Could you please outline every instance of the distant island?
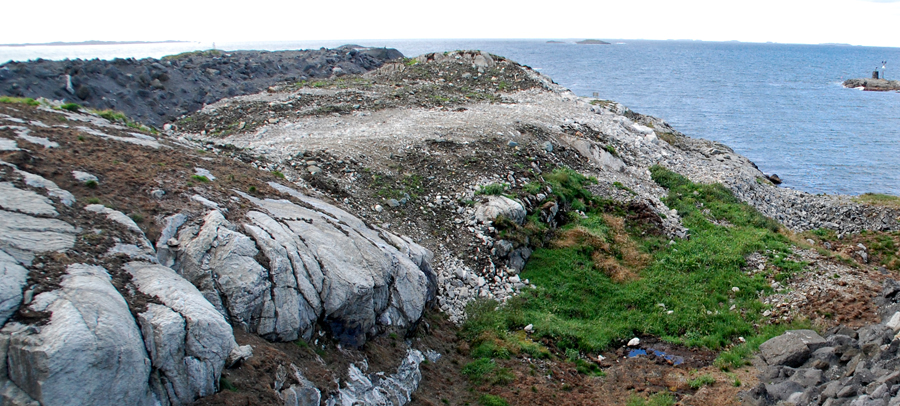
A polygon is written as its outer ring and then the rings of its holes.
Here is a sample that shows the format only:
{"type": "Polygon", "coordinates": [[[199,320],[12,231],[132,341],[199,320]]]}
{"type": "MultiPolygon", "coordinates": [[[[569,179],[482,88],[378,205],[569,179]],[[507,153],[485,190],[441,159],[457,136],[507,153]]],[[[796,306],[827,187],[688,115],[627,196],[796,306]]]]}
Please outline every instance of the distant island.
{"type": "Polygon", "coordinates": [[[581,41],[577,41],[576,44],[591,45],[607,45],[611,43],[603,41],[602,40],[592,39],[591,39],[586,39],[581,41]]]}
{"type": "Polygon", "coordinates": [[[89,40],[91,41],[75,42],[64,42],[34,43],[12,44],[0,44],[0,47],[13,47],[36,46],[69,46],[92,45],[123,45],[146,44],[187,43],[191,41],[179,41],[175,40],[157,41],[103,41],[89,40]]]}
{"type": "Polygon", "coordinates": [[[563,44],[566,42],[562,41],[550,40],[545,43],[552,44],[563,44]]]}

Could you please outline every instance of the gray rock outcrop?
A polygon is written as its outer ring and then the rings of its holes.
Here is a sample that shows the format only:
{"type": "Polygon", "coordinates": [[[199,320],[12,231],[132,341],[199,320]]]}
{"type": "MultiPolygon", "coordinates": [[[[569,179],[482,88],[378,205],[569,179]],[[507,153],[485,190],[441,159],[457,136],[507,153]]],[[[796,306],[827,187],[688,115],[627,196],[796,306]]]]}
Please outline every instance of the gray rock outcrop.
{"type": "Polygon", "coordinates": [[[382,374],[376,374],[368,375],[354,364],[349,365],[348,377],[338,395],[328,399],[326,404],[347,406],[360,405],[402,406],[410,402],[411,397],[422,377],[418,366],[426,358],[420,351],[413,349],[408,349],[406,358],[402,361],[396,373],[386,376],[382,374]]]}
{"type": "Polygon", "coordinates": [[[74,197],[51,182],[13,167],[5,176],[22,181],[33,190],[21,189],[11,182],[0,182],[3,193],[0,215],[0,319],[0,396],[3,405],[58,405],[81,404],[104,405],[184,405],[217,391],[219,378],[227,359],[240,359],[253,355],[250,347],[237,351],[231,327],[222,316],[193,285],[169,268],[156,264],[156,254],[139,227],[123,213],[98,205],[90,205],[84,208],[101,216],[92,220],[93,233],[113,233],[115,244],[105,254],[87,259],[98,262],[115,255],[149,260],[120,265],[115,260],[106,263],[114,267],[77,263],[63,267],[61,275],[43,274],[24,292],[31,271],[42,272],[50,263],[33,264],[35,256],[61,250],[74,257],[83,255],[75,245],[76,236],[85,231],[68,223],[72,218],[60,216],[57,208],[74,204],[74,197]],[[9,321],[20,310],[29,316],[9,321]]]}
{"type": "Polygon", "coordinates": [[[248,195],[242,195],[261,210],[248,211],[242,233],[216,209],[208,213],[202,223],[187,225],[179,231],[174,268],[203,292],[204,296],[232,321],[271,340],[292,341],[300,337],[309,339],[318,324],[323,321],[344,344],[359,346],[380,328],[390,327],[405,329],[413,328],[434,296],[435,280],[430,265],[431,253],[408,240],[373,229],[348,213],[319,200],[307,197],[294,190],[273,184],[302,203],[298,204],[287,200],[258,199],[248,195]]]}
{"type": "Polygon", "coordinates": [[[36,295],[29,307],[33,311],[51,313],[48,325],[30,327],[10,335],[7,359],[9,380],[35,400],[46,406],[80,404],[107,405],[153,405],[148,382],[151,367],[140,332],[129,310],[128,305],[112,284],[106,270],[97,266],[77,264],[68,267],[66,275],[62,278],[61,289],[36,295]]]}
{"type": "Polygon", "coordinates": [[[231,327],[222,316],[203,296],[196,288],[169,268],[155,264],[132,262],[125,265],[124,269],[132,276],[132,281],[140,291],[159,299],[163,304],[149,303],[146,311],[137,316],[154,370],[158,372],[158,377],[165,392],[156,395],[174,405],[190,403],[200,397],[210,395],[216,392],[218,380],[227,359],[236,346],[231,327]]]}

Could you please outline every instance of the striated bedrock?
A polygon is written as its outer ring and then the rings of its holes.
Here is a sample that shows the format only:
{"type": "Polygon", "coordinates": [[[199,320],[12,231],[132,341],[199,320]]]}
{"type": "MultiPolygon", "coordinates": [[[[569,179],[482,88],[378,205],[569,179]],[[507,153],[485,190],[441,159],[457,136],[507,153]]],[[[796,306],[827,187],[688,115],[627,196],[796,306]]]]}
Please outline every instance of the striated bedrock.
{"type": "Polygon", "coordinates": [[[900,91],[900,81],[896,80],[876,79],[871,78],[867,79],[849,79],[844,82],[842,86],[849,88],[862,88],[867,91],[900,91]]]}
{"type": "Polygon", "coordinates": [[[271,186],[293,200],[262,199],[236,192],[234,199],[244,199],[255,208],[229,222],[219,209],[169,216],[155,247],[129,216],[105,206],[77,204],[71,195],[61,194],[55,183],[0,160],[0,208],[0,318],[0,405],[186,405],[218,391],[222,370],[252,356],[252,347],[236,345],[232,325],[253,331],[270,340],[310,339],[314,331],[326,330],[346,344],[361,346],[369,336],[387,328],[412,330],[434,298],[436,283],[430,264],[432,253],[408,239],[371,227],[345,211],[276,183],[271,186]]]}
{"type": "Polygon", "coordinates": [[[199,288],[205,297],[235,324],[272,341],[292,341],[299,338],[310,339],[320,323],[325,325],[336,338],[346,345],[359,346],[370,336],[386,328],[408,330],[414,327],[435,295],[436,279],[430,264],[432,253],[409,240],[371,227],[342,210],[273,182],[273,187],[289,194],[294,200],[260,199],[240,193],[257,208],[246,213],[246,222],[240,225],[229,222],[219,210],[212,210],[202,218],[180,226],[177,238],[167,242],[172,267],[199,288]]]}

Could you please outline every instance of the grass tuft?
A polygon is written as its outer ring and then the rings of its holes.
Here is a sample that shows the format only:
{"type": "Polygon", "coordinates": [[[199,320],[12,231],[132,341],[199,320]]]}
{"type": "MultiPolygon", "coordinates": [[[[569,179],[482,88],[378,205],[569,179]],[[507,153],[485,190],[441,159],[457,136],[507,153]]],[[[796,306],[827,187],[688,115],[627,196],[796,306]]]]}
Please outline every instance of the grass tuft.
{"type": "Polygon", "coordinates": [[[713,376],[709,374],[705,374],[694,379],[689,382],[689,386],[693,389],[698,389],[704,386],[708,386],[713,385],[716,381],[713,376]]]}
{"type": "Polygon", "coordinates": [[[491,184],[485,185],[480,185],[478,189],[475,193],[475,195],[501,195],[509,189],[509,184],[505,183],[495,183],[491,184]]]}
{"type": "Polygon", "coordinates": [[[0,103],[13,104],[23,104],[31,106],[37,106],[41,103],[31,98],[25,98],[5,96],[0,96],[0,103]]]}
{"type": "Polygon", "coordinates": [[[66,104],[62,104],[59,108],[65,110],[73,112],[77,112],[81,110],[82,108],[83,107],[78,104],[74,103],[64,103],[66,104]]]}
{"type": "Polygon", "coordinates": [[[484,406],[509,406],[508,402],[501,397],[489,394],[484,394],[480,397],[479,402],[484,406]]]}

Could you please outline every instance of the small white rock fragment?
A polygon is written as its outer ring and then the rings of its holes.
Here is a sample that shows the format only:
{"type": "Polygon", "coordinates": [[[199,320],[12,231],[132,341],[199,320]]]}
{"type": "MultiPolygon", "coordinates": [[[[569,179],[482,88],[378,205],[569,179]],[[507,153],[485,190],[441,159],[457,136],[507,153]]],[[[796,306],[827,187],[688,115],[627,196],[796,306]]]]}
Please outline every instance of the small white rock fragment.
{"type": "Polygon", "coordinates": [[[534,329],[533,326],[533,324],[528,324],[530,325],[525,326],[523,330],[527,333],[532,333],[534,329]]]}
{"type": "Polygon", "coordinates": [[[208,170],[203,168],[196,167],[194,168],[195,172],[195,176],[202,176],[207,178],[208,180],[213,181],[217,178],[211,174],[208,170]]]}
{"type": "Polygon", "coordinates": [[[737,287],[733,287],[731,288],[732,292],[738,293],[741,290],[737,287]]]}
{"type": "Polygon", "coordinates": [[[96,176],[89,173],[75,170],[77,171],[72,171],[73,177],[78,181],[82,183],[86,183],[90,181],[98,182],[98,178],[96,176]]]}
{"type": "Polygon", "coordinates": [[[631,347],[635,347],[640,345],[640,339],[636,337],[634,338],[632,338],[627,344],[627,346],[631,347]]]}

